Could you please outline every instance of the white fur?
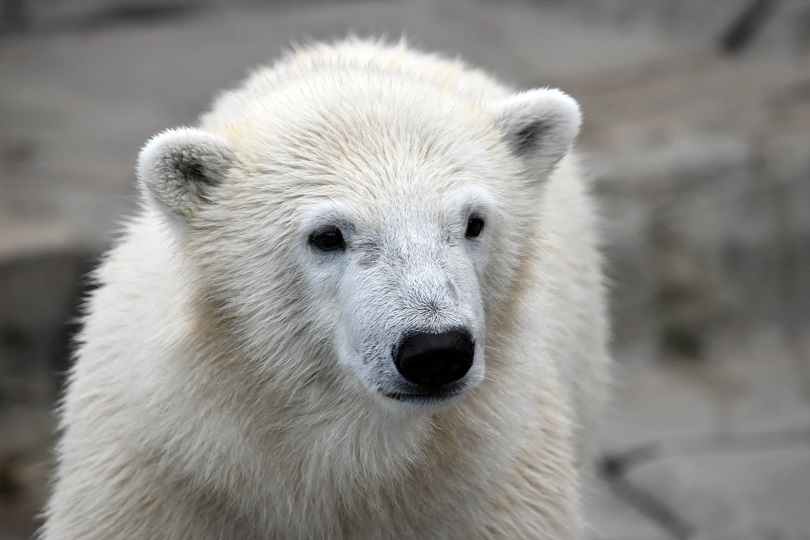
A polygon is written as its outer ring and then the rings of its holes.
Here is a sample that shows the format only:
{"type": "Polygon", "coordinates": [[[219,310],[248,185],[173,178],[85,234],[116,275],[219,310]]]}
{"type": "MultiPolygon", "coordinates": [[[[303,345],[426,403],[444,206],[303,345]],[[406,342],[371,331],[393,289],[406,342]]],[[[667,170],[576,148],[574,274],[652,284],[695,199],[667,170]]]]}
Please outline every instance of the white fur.
{"type": "Polygon", "coordinates": [[[166,132],[144,148],[138,174],[148,189],[143,208],[96,274],[100,286],[89,300],[78,356],[63,407],[58,476],[41,537],[49,539],[128,538],[262,539],[275,538],[577,538],[582,530],[580,482],[592,445],[591,432],[602,401],[607,363],[605,309],[591,203],[568,150],[580,123],[576,102],[558,91],[538,90],[516,95],[476,70],[437,57],[371,42],[353,40],[296,51],[272,68],[259,70],[239,89],[223,94],[197,128],[166,132]],[[392,362],[392,348],[414,330],[440,332],[457,326],[468,328],[475,341],[474,364],[460,383],[461,395],[440,403],[404,404],[382,394],[404,384],[392,362]],[[313,231],[339,225],[347,249],[321,253],[308,242],[313,231]],[[479,238],[464,237],[471,213],[486,220],[479,238]]]}

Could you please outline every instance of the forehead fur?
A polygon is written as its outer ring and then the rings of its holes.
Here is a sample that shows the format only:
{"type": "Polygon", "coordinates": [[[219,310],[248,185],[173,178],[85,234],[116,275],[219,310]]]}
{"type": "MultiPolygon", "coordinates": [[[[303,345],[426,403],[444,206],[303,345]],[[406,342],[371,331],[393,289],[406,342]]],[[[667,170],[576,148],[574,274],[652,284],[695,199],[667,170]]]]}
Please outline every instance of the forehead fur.
{"type": "Polygon", "coordinates": [[[223,95],[203,120],[204,127],[231,141],[244,177],[260,182],[272,176],[276,183],[255,188],[275,191],[295,182],[295,195],[310,196],[319,193],[330,197],[342,195],[332,190],[343,190],[346,194],[407,196],[469,184],[489,183],[494,170],[503,178],[519,168],[504,146],[493,114],[487,106],[493,97],[502,95],[502,90],[477,72],[463,69],[463,65],[395,48],[381,49],[362,42],[348,42],[340,48],[354,48],[351,55],[330,49],[315,49],[294,54],[279,65],[256,74],[240,89],[223,95]],[[363,56],[364,47],[370,47],[369,54],[363,56]]]}

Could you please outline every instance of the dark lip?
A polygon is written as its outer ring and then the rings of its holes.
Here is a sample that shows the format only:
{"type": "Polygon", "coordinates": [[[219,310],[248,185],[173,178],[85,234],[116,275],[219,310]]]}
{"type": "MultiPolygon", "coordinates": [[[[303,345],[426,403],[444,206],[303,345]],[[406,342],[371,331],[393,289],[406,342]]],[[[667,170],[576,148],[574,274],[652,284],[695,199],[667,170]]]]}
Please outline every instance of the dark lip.
{"type": "Polygon", "coordinates": [[[423,393],[397,392],[383,393],[384,396],[397,401],[409,403],[424,404],[436,403],[448,400],[461,394],[463,392],[459,389],[436,393],[423,393]]]}

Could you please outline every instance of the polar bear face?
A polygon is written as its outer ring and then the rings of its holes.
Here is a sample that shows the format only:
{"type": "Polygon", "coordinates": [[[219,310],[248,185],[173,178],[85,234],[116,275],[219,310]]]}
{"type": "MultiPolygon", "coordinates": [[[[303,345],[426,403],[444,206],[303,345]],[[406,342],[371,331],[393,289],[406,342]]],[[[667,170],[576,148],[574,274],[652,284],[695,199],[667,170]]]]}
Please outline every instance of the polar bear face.
{"type": "Polygon", "coordinates": [[[492,230],[497,209],[492,196],[482,187],[476,186],[443,193],[439,190],[389,196],[384,201],[379,193],[374,208],[344,200],[331,201],[310,207],[300,223],[300,238],[308,241],[302,254],[304,273],[310,292],[339,313],[336,340],[339,361],[376,394],[402,403],[421,404],[447,400],[480,383],[484,372],[485,314],[480,280],[488,268],[492,230]]]}
{"type": "Polygon", "coordinates": [[[490,103],[442,93],[424,83],[395,85],[369,77],[335,82],[333,73],[329,81],[310,81],[282,89],[269,96],[242,100],[226,123],[164,132],[145,145],[138,167],[149,201],[171,228],[194,278],[214,304],[234,350],[263,377],[322,392],[374,399],[388,407],[411,409],[448,403],[484,379],[488,320],[507,299],[528,240],[537,233],[543,180],[572,143],[580,123],[577,103],[557,90],[534,90],[490,103]]]}

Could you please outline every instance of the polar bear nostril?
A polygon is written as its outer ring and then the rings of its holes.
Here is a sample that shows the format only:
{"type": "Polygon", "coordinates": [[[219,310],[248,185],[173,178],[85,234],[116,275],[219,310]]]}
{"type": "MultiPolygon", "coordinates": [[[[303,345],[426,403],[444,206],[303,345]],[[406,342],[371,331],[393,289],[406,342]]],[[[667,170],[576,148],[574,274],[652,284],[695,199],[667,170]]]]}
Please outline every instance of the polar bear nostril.
{"type": "Polygon", "coordinates": [[[395,365],[402,376],[408,381],[426,388],[428,390],[438,390],[441,386],[461,379],[469,370],[472,365],[474,356],[474,344],[467,330],[456,330],[439,334],[419,333],[411,335],[402,342],[396,352],[395,365]]]}

